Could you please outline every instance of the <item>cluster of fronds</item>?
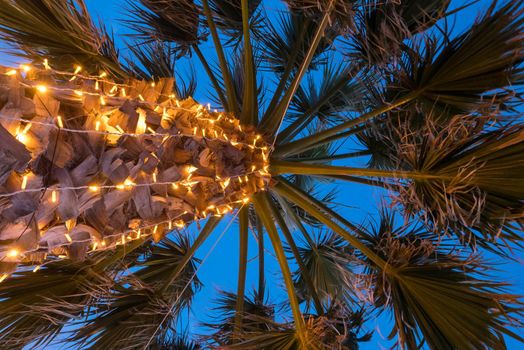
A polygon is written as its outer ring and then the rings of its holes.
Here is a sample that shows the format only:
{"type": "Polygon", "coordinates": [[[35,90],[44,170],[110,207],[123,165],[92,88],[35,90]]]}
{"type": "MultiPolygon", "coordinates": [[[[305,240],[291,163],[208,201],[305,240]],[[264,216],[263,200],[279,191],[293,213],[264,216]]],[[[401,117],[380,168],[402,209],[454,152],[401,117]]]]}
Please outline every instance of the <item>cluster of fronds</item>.
{"type": "MultiPolygon", "coordinates": [[[[196,255],[223,217],[211,216],[193,242],[183,236],[157,243],[136,242],[111,254],[85,253],[86,262],[55,261],[34,272],[23,266],[6,278],[17,267],[8,261],[0,261],[0,342],[11,348],[48,345],[65,332],[70,345],[85,348],[122,349],[200,349],[188,337],[211,347],[238,349],[358,349],[360,342],[370,340],[370,320],[385,312],[393,318],[389,338],[404,349],[507,349],[507,338],[522,342],[522,301],[508,292],[511,286],[497,282],[482,254],[487,251],[510,261],[521,248],[524,219],[524,132],[522,123],[524,0],[484,1],[485,9],[470,27],[458,34],[451,24],[472,4],[454,4],[450,0],[356,1],[334,0],[286,0],[282,11],[272,15],[272,2],[259,0],[125,1],[128,12],[123,20],[131,32],[125,53],[119,51],[106,25],[93,23],[82,0],[0,0],[0,39],[8,45],[8,51],[41,67],[43,57],[56,69],[70,72],[76,64],[92,76],[106,72],[113,81],[122,82],[134,79],[178,78],[172,92],[179,100],[197,93],[195,78],[184,82],[177,68],[189,58],[208,76],[210,85],[203,88],[224,114],[234,116],[243,130],[260,134],[267,143],[269,158],[268,186],[259,186],[238,206],[239,265],[237,291],[220,294],[213,320],[204,323],[206,335],[186,334],[181,313],[189,308],[200,284],[196,255]],[[337,187],[341,183],[375,186],[388,193],[388,203],[406,222],[402,225],[395,223],[394,214],[383,209],[378,226],[344,218],[359,191],[337,187]],[[268,251],[276,258],[287,293],[285,300],[270,304],[264,296],[276,286],[266,278],[268,251]],[[258,285],[252,296],[246,294],[247,275],[253,272],[248,255],[256,249],[258,285]],[[250,240],[251,229],[257,240],[250,240]]],[[[0,173],[20,177],[20,159],[7,155],[25,150],[15,141],[0,149],[0,173]]],[[[0,116],[13,112],[12,103],[21,102],[0,83],[0,116]]],[[[184,144],[171,161],[194,160],[191,142],[184,144]]],[[[137,146],[125,152],[147,149],[148,145],[136,145],[128,138],[125,144],[137,146]]],[[[13,212],[7,200],[0,199],[5,215],[13,212]]],[[[27,119],[34,111],[25,110],[15,116],[27,119]]],[[[6,215],[0,217],[0,227],[10,220],[6,215]]],[[[0,117],[0,131],[9,128],[0,117]]]]}

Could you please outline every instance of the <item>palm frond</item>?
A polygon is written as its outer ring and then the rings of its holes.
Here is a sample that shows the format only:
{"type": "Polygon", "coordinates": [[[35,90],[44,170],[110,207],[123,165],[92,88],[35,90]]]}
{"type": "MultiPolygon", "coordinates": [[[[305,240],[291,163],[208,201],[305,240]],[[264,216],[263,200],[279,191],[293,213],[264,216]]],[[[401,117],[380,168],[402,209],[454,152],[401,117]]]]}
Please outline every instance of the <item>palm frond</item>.
{"type": "MultiPolygon", "coordinates": [[[[211,9],[218,29],[220,29],[223,33],[229,37],[228,43],[239,45],[243,30],[242,25],[242,19],[241,0],[210,0],[209,5],[211,9]]],[[[260,9],[261,0],[256,0],[248,2],[248,8],[250,27],[256,37],[262,26],[262,17],[260,9]]]]}
{"type": "Polygon", "coordinates": [[[15,272],[12,277],[0,284],[0,336],[0,340],[6,348],[20,349],[29,344],[36,346],[45,346],[55,339],[68,321],[83,315],[87,306],[91,304],[99,290],[105,288],[113,283],[110,277],[97,269],[93,262],[74,263],[67,260],[50,262],[34,273],[32,267],[26,267],[15,272]]]}
{"type": "MultiPolygon", "coordinates": [[[[350,302],[354,297],[353,292],[356,288],[353,284],[353,272],[351,271],[352,257],[351,249],[342,238],[331,233],[318,235],[316,240],[304,246],[298,248],[300,256],[316,291],[324,303],[341,303],[350,302]]],[[[312,300],[311,293],[300,268],[294,274],[295,285],[298,292],[299,297],[309,302],[312,300]]]]}
{"type": "Polygon", "coordinates": [[[445,37],[441,42],[433,37],[426,38],[422,44],[415,44],[415,48],[406,48],[403,62],[394,74],[396,80],[391,84],[399,86],[402,91],[418,91],[418,101],[427,111],[435,108],[450,109],[453,115],[478,110],[497,110],[497,108],[508,108],[504,105],[516,94],[524,83],[521,64],[524,60],[524,39],[520,34],[524,29],[523,7],[520,1],[511,1],[498,8],[495,2],[470,30],[452,39],[445,37]]]}
{"type": "Polygon", "coordinates": [[[102,24],[96,25],[90,17],[83,0],[60,1],[38,0],[29,2],[25,1],[1,0],[0,5],[0,39],[10,46],[10,53],[33,61],[37,64],[42,64],[42,59],[47,58],[52,67],[59,70],[70,71],[77,65],[81,66],[88,72],[92,74],[98,74],[101,69],[122,78],[126,75],[119,61],[118,51],[115,46],[112,36],[102,24]]]}
{"type": "Polygon", "coordinates": [[[520,126],[503,127],[477,136],[478,119],[469,120],[464,117],[457,117],[445,129],[435,130],[429,121],[424,134],[405,131],[399,136],[404,140],[396,146],[394,159],[401,168],[435,175],[441,178],[432,180],[415,180],[405,187],[396,187],[399,192],[396,201],[402,203],[407,216],[421,213],[425,220],[438,230],[453,232],[463,243],[478,244],[487,247],[491,245],[497,246],[497,240],[520,243],[521,239],[518,227],[522,227],[524,209],[522,199],[524,195],[523,181],[524,167],[523,151],[524,143],[524,129],[520,126]]]}
{"type": "Polygon", "coordinates": [[[358,24],[349,36],[348,43],[349,51],[347,55],[352,59],[369,68],[386,64],[401,54],[404,40],[415,34],[423,31],[435,24],[443,16],[450,3],[450,0],[408,0],[403,2],[381,1],[368,1],[361,5],[356,15],[356,20],[358,24]]]}
{"type": "MultiPolygon", "coordinates": [[[[304,18],[304,16],[296,13],[280,14],[278,27],[269,22],[267,31],[261,39],[262,48],[261,53],[263,60],[267,67],[279,74],[285,72],[288,64],[292,65],[293,69],[298,69],[305,58],[316,31],[316,24],[304,18]]],[[[310,69],[315,69],[316,66],[324,63],[325,59],[321,55],[331,47],[332,41],[336,35],[334,32],[327,29],[324,37],[318,46],[313,59],[310,65],[310,69]]]]}
{"type": "Polygon", "coordinates": [[[246,336],[253,332],[262,332],[269,331],[273,328],[272,321],[275,315],[275,306],[271,304],[255,291],[248,295],[244,296],[243,312],[240,316],[242,319],[242,327],[235,332],[234,326],[234,322],[236,311],[237,295],[233,293],[224,291],[220,291],[220,296],[216,301],[216,305],[213,309],[216,313],[215,322],[203,324],[215,332],[208,336],[204,336],[203,339],[216,345],[224,346],[243,341],[246,336]]]}
{"type": "Polygon", "coordinates": [[[506,349],[502,333],[523,341],[521,337],[506,328],[511,323],[518,327],[521,307],[516,297],[505,293],[506,284],[491,281],[485,273],[487,266],[478,256],[462,257],[450,252],[445,245],[440,247],[433,237],[424,235],[420,237],[407,226],[396,228],[391,218],[386,216],[384,222],[369,233],[368,246],[382,257],[388,259],[388,265],[382,269],[370,262],[368,272],[373,281],[373,296],[376,307],[390,310],[395,319],[395,325],[390,337],[398,336],[398,342],[404,347],[417,350],[425,341],[431,349],[474,348],[506,349]],[[516,319],[511,316],[512,312],[517,312],[516,319]]]}
{"type": "Polygon", "coordinates": [[[163,0],[159,1],[146,0],[132,1],[127,0],[127,4],[130,14],[129,18],[124,21],[128,26],[136,32],[135,36],[147,42],[151,41],[170,42],[175,43],[177,55],[184,55],[188,53],[191,46],[198,43],[202,38],[199,32],[200,10],[192,0],[168,1],[163,0]]]}
{"type": "Polygon", "coordinates": [[[69,340],[81,347],[88,346],[98,348],[142,349],[157,342],[162,343],[173,331],[174,324],[180,312],[190,306],[194,295],[201,285],[196,275],[196,266],[197,260],[193,259],[184,266],[176,281],[170,284],[165,289],[166,281],[170,280],[174,269],[182,263],[190,244],[189,239],[179,234],[176,241],[166,238],[156,245],[151,246],[150,251],[143,260],[130,267],[130,271],[137,270],[123,277],[119,283],[106,290],[99,293],[93,306],[96,316],[87,318],[82,322],[82,327],[76,330],[69,340]]]}

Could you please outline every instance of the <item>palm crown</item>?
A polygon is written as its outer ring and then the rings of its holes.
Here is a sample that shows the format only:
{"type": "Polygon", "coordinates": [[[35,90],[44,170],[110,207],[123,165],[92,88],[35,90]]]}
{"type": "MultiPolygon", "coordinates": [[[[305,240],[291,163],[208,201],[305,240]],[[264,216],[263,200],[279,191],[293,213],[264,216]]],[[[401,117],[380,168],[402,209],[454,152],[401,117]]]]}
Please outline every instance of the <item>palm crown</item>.
{"type": "MultiPolygon", "coordinates": [[[[234,0],[127,1],[128,54],[121,55],[107,26],[93,22],[82,0],[0,0],[0,36],[10,53],[30,61],[36,74],[0,67],[0,277],[0,341],[7,350],[62,342],[76,348],[111,349],[194,349],[212,347],[239,349],[355,349],[371,337],[365,326],[366,318],[388,310],[394,318],[391,334],[401,348],[416,349],[425,344],[432,349],[505,349],[504,335],[523,341],[511,328],[521,326],[521,303],[503,283],[493,282],[482,251],[509,259],[520,249],[524,207],[524,133],[520,114],[524,29],[523,3],[519,0],[491,4],[466,32],[453,36],[445,18],[452,14],[448,0],[400,1],[286,0],[286,11],[269,16],[262,1],[234,0]],[[224,292],[217,301],[216,319],[194,345],[177,325],[202,285],[199,280],[197,251],[225,217],[218,207],[225,206],[238,220],[239,264],[237,292],[224,292]],[[109,171],[100,170],[111,184],[132,176],[137,183],[153,174],[145,165],[154,156],[160,176],[168,182],[168,169],[191,165],[197,148],[200,158],[188,177],[190,194],[154,187],[146,190],[129,181],[130,197],[116,200],[108,189],[99,203],[75,212],[60,205],[51,208],[44,225],[34,217],[42,201],[56,202],[53,186],[102,176],[96,169],[88,176],[77,169],[89,154],[94,169],[105,167],[104,152],[121,148],[109,171]],[[344,218],[332,200],[341,181],[385,188],[392,199],[380,211],[380,220],[364,225],[344,218]],[[38,154],[17,135],[23,123],[35,122],[46,103],[23,106],[23,97],[42,101],[44,89],[31,84],[43,79],[59,87],[52,97],[58,113],[64,116],[54,143],[45,144],[38,154]],[[171,112],[163,95],[173,96],[187,108],[193,108],[196,81],[182,82],[175,70],[176,61],[189,57],[200,62],[209,78],[218,111],[199,111],[195,119],[171,112]],[[181,228],[195,220],[206,220],[193,241],[184,230],[161,224],[123,244],[111,237],[133,223],[171,215],[170,197],[190,207],[177,217],[181,228]],[[91,109],[102,110],[107,103],[120,113],[122,134],[97,144],[88,136],[67,136],[89,125],[94,129],[91,109]],[[64,97],[59,90],[91,78],[98,84],[124,84],[133,88],[123,101],[64,97]],[[284,309],[267,301],[264,257],[269,246],[279,263],[288,297],[284,309]],[[217,123],[224,112],[234,125],[223,128],[226,142],[254,142],[251,148],[205,142],[206,134],[197,139],[197,129],[207,130],[203,123],[217,123]],[[21,199],[10,194],[28,166],[40,178],[44,190],[21,199]],[[249,231],[253,231],[258,241],[258,289],[246,291],[249,231]],[[182,121],[196,128],[183,144],[152,137],[161,130],[182,129],[182,121]],[[10,255],[13,245],[40,245],[28,233],[41,234],[49,251],[10,255]],[[200,182],[209,167],[220,180],[224,174],[241,179],[229,193],[230,180],[212,184],[200,182]],[[155,106],[163,106],[171,124],[155,120],[155,106]],[[144,110],[143,138],[136,137],[140,122],[128,119],[144,110]],[[68,239],[56,243],[44,233],[60,229],[68,239]],[[94,237],[113,246],[87,251],[94,237]],[[216,61],[201,49],[206,40],[214,44],[216,61]],[[354,166],[356,157],[367,157],[367,167],[354,166]],[[80,233],[89,236],[89,244],[76,240],[80,233]],[[347,152],[347,142],[361,148],[347,152]],[[67,144],[84,145],[72,152],[67,144]],[[261,172],[247,178],[251,168],[261,172]]],[[[88,185],[60,192],[62,204],[80,207],[88,185]]]]}

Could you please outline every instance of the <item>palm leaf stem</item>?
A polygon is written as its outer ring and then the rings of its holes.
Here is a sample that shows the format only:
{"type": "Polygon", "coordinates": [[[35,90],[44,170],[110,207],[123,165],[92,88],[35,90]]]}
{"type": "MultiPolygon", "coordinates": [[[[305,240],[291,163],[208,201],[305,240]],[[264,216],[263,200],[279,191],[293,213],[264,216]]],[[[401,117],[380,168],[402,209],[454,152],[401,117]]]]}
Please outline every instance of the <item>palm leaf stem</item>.
{"type": "Polygon", "coordinates": [[[371,151],[365,150],[361,151],[351,152],[348,153],[332,155],[324,157],[311,157],[305,158],[287,159],[291,161],[296,161],[302,163],[307,163],[312,162],[310,163],[328,162],[336,160],[355,158],[364,156],[371,155],[371,151]]]}
{"type": "Polygon", "coordinates": [[[227,97],[227,112],[233,112],[238,116],[238,105],[234,87],[231,77],[230,72],[227,61],[225,57],[223,49],[212,15],[209,5],[208,0],[203,0],[202,2],[204,11],[213,40],[219,61],[220,66],[226,89],[227,97]]]}
{"type": "Polygon", "coordinates": [[[286,223],[284,219],[281,215],[278,209],[273,201],[269,200],[268,201],[270,204],[271,210],[274,217],[284,236],[301,271],[305,281],[309,288],[311,292],[314,305],[318,315],[324,314],[324,310],[319,298],[312,280],[308,271],[299,252],[298,248],[286,223]]]}
{"type": "Polygon", "coordinates": [[[196,44],[192,46],[199,59],[212,83],[224,108],[227,108],[227,103],[228,103],[223,90],[219,83],[208,62],[198,46],[196,44]]]}
{"type": "Polygon", "coordinates": [[[420,90],[416,90],[400,98],[392,103],[385,105],[358,117],[328,129],[278,147],[278,149],[274,152],[274,156],[282,157],[291,154],[295,154],[300,152],[312,145],[317,146],[317,144],[344,131],[359,125],[377,116],[410,102],[419,96],[421,92],[420,90]]]}
{"type": "Polygon", "coordinates": [[[242,328],[243,313],[245,293],[245,289],[247,269],[248,240],[248,227],[249,221],[248,212],[248,208],[241,208],[239,215],[239,253],[239,266],[237,290],[236,310],[235,317],[235,336],[239,333],[242,328]]]}
{"type": "MultiPolygon", "coordinates": [[[[294,69],[295,63],[300,52],[299,48],[303,40],[304,40],[306,31],[305,30],[300,32],[298,37],[294,44],[291,56],[288,60],[285,69],[280,78],[279,82],[268,107],[261,121],[264,122],[274,110],[287,84],[288,80],[292,73],[294,69]]],[[[305,26],[309,23],[309,19],[305,19],[305,26]]]]}
{"type": "Polygon", "coordinates": [[[340,88],[344,86],[347,82],[344,79],[340,79],[337,84],[333,86],[330,93],[325,95],[322,99],[316,102],[315,106],[306,111],[300,118],[298,118],[284,129],[277,137],[277,143],[280,144],[288,142],[291,140],[313,120],[316,114],[323,105],[332,98],[338,93],[340,88]]]}
{"type": "Polygon", "coordinates": [[[385,261],[357,238],[351,235],[342,227],[333,221],[333,217],[350,227],[354,227],[354,226],[339,216],[335,217],[333,215],[329,215],[332,211],[307,194],[298,190],[284,181],[280,181],[273,189],[288,200],[298,205],[307,212],[321,222],[327,226],[347,241],[354,247],[359,250],[374,263],[383,270],[387,267],[387,262],[385,261]]]}
{"type": "Polygon", "coordinates": [[[248,0],[241,0],[242,14],[242,22],[244,41],[245,67],[245,81],[244,96],[242,100],[242,111],[241,120],[247,124],[256,125],[258,122],[258,117],[256,73],[253,57],[253,50],[251,44],[250,36],[249,13],[249,9],[248,0]]]}
{"type": "Polygon", "coordinates": [[[453,177],[442,175],[436,175],[410,171],[398,171],[375,169],[359,168],[340,166],[333,166],[318,164],[310,164],[298,162],[292,162],[272,160],[270,170],[273,175],[287,174],[314,175],[348,175],[355,176],[378,177],[394,178],[398,179],[427,180],[449,180],[453,177]]]}
{"type": "Polygon", "coordinates": [[[325,30],[329,22],[330,15],[333,5],[334,0],[331,0],[328,9],[324,15],[316,31],[315,35],[306,55],[304,60],[301,65],[290,86],[276,107],[274,112],[268,115],[267,119],[262,121],[261,128],[268,130],[269,134],[272,136],[276,134],[286,114],[292,99],[316,52],[318,46],[325,32],[325,30]]]}
{"type": "Polygon", "coordinates": [[[273,246],[279,265],[281,269],[289,298],[290,305],[294,319],[296,332],[301,343],[305,346],[306,344],[306,330],[303,318],[300,309],[298,298],[295,292],[294,285],[291,273],[284,250],[283,246],[274,222],[271,216],[271,210],[267,196],[265,193],[258,193],[254,198],[255,209],[267,231],[273,246]]]}

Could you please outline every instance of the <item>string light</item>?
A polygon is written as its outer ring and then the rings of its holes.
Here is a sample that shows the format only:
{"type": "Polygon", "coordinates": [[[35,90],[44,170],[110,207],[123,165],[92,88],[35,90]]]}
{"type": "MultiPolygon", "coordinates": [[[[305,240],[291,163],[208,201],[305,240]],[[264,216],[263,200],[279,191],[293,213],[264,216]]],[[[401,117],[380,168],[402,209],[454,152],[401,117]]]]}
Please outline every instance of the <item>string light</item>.
{"type": "Polygon", "coordinates": [[[61,117],[62,116],[57,116],[56,118],[58,127],[61,129],[65,128],[64,127],[63,121],[61,117]]]}
{"type": "Polygon", "coordinates": [[[10,69],[12,70],[8,70],[5,74],[8,76],[16,75],[17,73],[18,72],[14,69],[10,69]]]}
{"type": "MultiPolygon", "coordinates": [[[[214,134],[216,139],[234,144],[242,149],[243,145],[255,150],[250,144],[236,141],[240,138],[246,141],[250,140],[249,135],[244,136],[234,133],[236,129],[243,133],[242,127],[236,119],[225,117],[221,112],[214,116],[207,113],[205,108],[202,104],[191,108],[181,108],[180,101],[176,100],[174,93],[168,96],[175,101],[169,102],[170,106],[175,103],[178,108],[192,113],[194,118],[198,118],[198,126],[193,127],[193,135],[200,133],[203,138],[208,138],[205,136],[214,134]],[[217,123],[222,119],[232,124],[231,126],[217,123]],[[224,130],[228,130],[231,134],[226,134],[224,130]],[[200,122],[208,123],[203,125],[200,122]]],[[[51,202],[56,203],[59,198],[59,192],[71,189],[79,190],[84,189],[93,192],[98,192],[102,189],[109,189],[113,188],[121,190],[125,190],[141,186],[148,186],[166,184],[170,184],[177,190],[181,185],[191,192],[192,186],[206,180],[192,181],[191,175],[199,169],[193,165],[186,165],[184,168],[187,173],[186,178],[175,182],[158,182],[156,169],[151,173],[152,183],[143,183],[137,184],[128,178],[123,183],[115,185],[105,185],[93,184],[88,186],[68,187],[60,187],[51,192],[51,202]]],[[[94,130],[85,130],[65,129],[61,116],[56,116],[56,124],[59,129],[63,129],[67,132],[92,133],[113,135],[117,133],[111,131],[115,130],[122,135],[136,136],[147,131],[158,136],[162,136],[162,140],[165,141],[167,137],[192,137],[192,135],[188,135],[177,129],[175,134],[170,133],[166,134],[157,133],[152,127],[147,126],[146,119],[147,112],[137,109],[139,116],[136,128],[136,133],[126,133],[119,124],[113,127],[107,124],[109,117],[104,116],[94,122],[94,130]],[[103,121],[108,131],[100,131],[102,123],[103,121]]],[[[210,204],[202,213],[195,208],[193,213],[195,220],[201,220],[209,214],[219,216],[229,211],[233,210],[233,205],[249,202],[249,197],[245,197],[241,199],[229,202],[230,204],[220,205],[210,204]]],[[[144,235],[154,234],[158,233],[160,223],[156,223],[148,232],[141,231],[147,227],[143,227],[126,232],[108,236],[105,237],[107,238],[121,234],[120,240],[123,245],[128,240],[137,239],[144,235]]],[[[256,171],[256,165],[251,165],[251,172],[220,179],[218,177],[220,186],[225,190],[234,180],[240,184],[249,181],[248,175],[252,175],[258,177],[262,175],[262,170],[256,171]]],[[[161,111],[161,119],[165,119],[168,123],[177,117],[166,109],[174,107],[154,103],[148,101],[146,109],[154,108],[155,113],[161,111]]],[[[105,106],[107,101],[102,93],[92,93],[88,91],[79,90],[56,87],[52,86],[53,91],[69,91],[78,96],[88,95],[99,96],[100,104],[105,106]]],[[[95,90],[100,90],[99,80],[107,76],[107,73],[101,72],[99,76],[94,78],[78,75],[82,69],[78,65],[71,77],[75,78],[92,79],[95,83],[95,90]]],[[[88,240],[95,251],[100,246],[104,248],[114,246],[116,241],[111,240],[108,245],[104,239],[100,242],[93,238],[88,240]]],[[[170,230],[174,226],[180,229],[185,227],[188,220],[179,219],[177,220],[167,220],[167,226],[170,230]]],[[[107,82],[111,87],[110,92],[115,94],[120,86],[121,96],[126,97],[126,92],[122,84],[118,84],[111,82],[107,82]]],[[[31,127],[31,123],[27,123],[21,132],[15,134],[24,136],[31,127]]],[[[49,90],[45,85],[32,85],[40,92],[45,92],[49,90]]],[[[21,189],[25,192],[27,185],[27,179],[28,175],[23,175],[21,189]]],[[[121,100],[110,99],[111,107],[118,106],[121,100]]],[[[65,233],[65,238],[69,244],[73,243],[73,240],[69,233],[65,233]]],[[[134,95],[137,93],[131,92],[132,96],[137,96],[142,102],[146,102],[142,94],[134,95]]],[[[51,127],[57,127],[53,124],[35,121],[34,124],[47,125],[51,127]]],[[[255,141],[259,139],[259,135],[255,135],[253,141],[253,146],[257,146],[255,141]]],[[[28,192],[35,192],[43,189],[32,188],[28,192]]],[[[43,66],[48,70],[48,63],[46,59],[43,66]]],[[[266,152],[262,152],[262,158],[267,159],[266,152]]],[[[211,110],[211,104],[207,103],[207,110],[211,110]]],[[[29,66],[26,70],[21,67],[20,68],[27,72],[31,69],[29,66]]],[[[156,87],[155,82],[151,82],[151,87],[156,87]]],[[[170,129],[162,124],[165,131],[170,129]]],[[[58,257],[61,258],[67,258],[66,254],[58,257]]],[[[183,215],[190,214],[186,210],[183,215]]],[[[29,121],[20,119],[23,123],[29,121]]],[[[4,196],[4,194],[0,194],[0,198],[4,196]]],[[[255,149],[262,149],[260,146],[255,149]]]]}
{"type": "Polygon", "coordinates": [[[1,283],[6,280],[9,276],[10,275],[6,273],[2,273],[4,274],[0,275],[0,283],[1,283]]]}
{"type": "Polygon", "coordinates": [[[88,186],[89,191],[94,192],[98,192],[100,191],[100,187],[96,185],[92,185],[88,186]]]}
{"type": "Polygon", "coordinates": [[[27,174],[22,177],[21,189],[24,190],[26,189],[28,181],[28,176],[27,174]]]}
{"type": "Polygon", "coordinates": [[[41,92],[42,93],[46,93],[48,89],[45,85],[37,85],[36,87],[37,91],[41,92]]]}
{"type": "Polygon", "coordinates": [[[10,250],[9,250],[6,255],[6,256],[11,258],[15,258],[19,256],[19,250],[15,248],[14,248],[10,250]]]}
{"type": "Polygon", "coordinates": [[[73,242],[73,240],[69,233],[65,233],[64,235],[68,242],[71,243],[73,242]]]}

